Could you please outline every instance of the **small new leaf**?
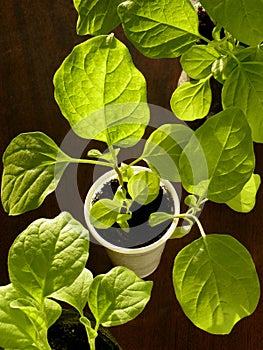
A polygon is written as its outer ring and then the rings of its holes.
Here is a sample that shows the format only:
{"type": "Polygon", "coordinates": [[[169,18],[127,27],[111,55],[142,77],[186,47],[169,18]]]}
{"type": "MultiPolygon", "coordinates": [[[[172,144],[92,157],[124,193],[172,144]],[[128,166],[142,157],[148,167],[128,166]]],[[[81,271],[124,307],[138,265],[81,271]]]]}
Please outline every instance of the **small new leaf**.
{"type": "Polygon", "coordinates": [[[156,213],[152,213],[149,218],[149,225],[153,227],[158,225],[169,220],[173,219],[174,217],[174,215],[163,212],[154,212],[156,213]]]}
{"type": "Polygon", "coordinates": [[[119,200],[101,199],[93,204],[90,211],[90,221],[93,226],[99,229],[106,229],[112,226],[116,221],[122,206],[122,204],[119,200]]]}
{"type": "Polygon", "coordinates": [[[158,195],[160,190],[160,177],[153,172],[149,171],[141,171],[131,177],[128,183],[128,192],[133,200],[142,205],[148,204],[154,200],[158,195]]]}

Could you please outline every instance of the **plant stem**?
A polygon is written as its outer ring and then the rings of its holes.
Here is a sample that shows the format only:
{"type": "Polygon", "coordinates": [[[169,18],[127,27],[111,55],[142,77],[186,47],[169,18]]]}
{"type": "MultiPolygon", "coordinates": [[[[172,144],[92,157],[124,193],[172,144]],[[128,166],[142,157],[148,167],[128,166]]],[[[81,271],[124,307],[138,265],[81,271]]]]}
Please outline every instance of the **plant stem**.
{"type": "Polygon", "coordinates": [[[72,158],[74,159],[71,159],[71,162],[78,163],[91,164],[104,166],[114,168],[114,164],[112,163],[95,160],[83,159],[72,158]]]}
{"type": "Polygon", "coordinates": [[[193,219],[196,223],[202,236],[203,237],[207,236],[206,235],[204,231],[203,227],[200,221],[195,215],[187,213],[183,214],[180,214],[175,216],[175,218],[185,218],[187,221],[187,218],[189,218],[193,219]]]}

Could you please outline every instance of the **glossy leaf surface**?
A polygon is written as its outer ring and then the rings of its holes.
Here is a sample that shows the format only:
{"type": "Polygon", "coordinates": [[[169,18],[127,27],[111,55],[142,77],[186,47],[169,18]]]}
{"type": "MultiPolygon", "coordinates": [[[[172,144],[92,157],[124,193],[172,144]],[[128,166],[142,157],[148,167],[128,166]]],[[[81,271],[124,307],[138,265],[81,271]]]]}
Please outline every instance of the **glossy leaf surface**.
{"type": "Polygon", "coordinates": [[[218,0],[200,0],[201,4],[204,6],[208,13],[214,20],[220,24],[229,32],[236,38],[240,41],[246,44],[252,45],[256,45],[260,43],[263,39],[263,18],[262,14],[263,10],[263,0],[244,0],[240,1],[218,0]]]}
{"type": "Polygon", "coordinates": [[[154,58],[178,57],[197,41],[200,36],[198,30],[198,17],[196,12],[189,1],[181,0],[151,0],[149,3],[142,0],[135,0],[131,1],[126,1],[119,5],[118,10],[126,36],[136,47],[140,51],[146,56],[154,58]]]}
{"type": "Polygon", "coordinates": [[[210,333],[217,334],[228,334],[239,320],[253,313],[258,303],[260,292],[259,281],[252,258],[246,248],[234,238],[228,235],[216,234],[210,234],[195,241],[184,248],[177,256],[174,262],[173,279],[175,293],[178,300],[188,318],[198,327],[210,333]]]}

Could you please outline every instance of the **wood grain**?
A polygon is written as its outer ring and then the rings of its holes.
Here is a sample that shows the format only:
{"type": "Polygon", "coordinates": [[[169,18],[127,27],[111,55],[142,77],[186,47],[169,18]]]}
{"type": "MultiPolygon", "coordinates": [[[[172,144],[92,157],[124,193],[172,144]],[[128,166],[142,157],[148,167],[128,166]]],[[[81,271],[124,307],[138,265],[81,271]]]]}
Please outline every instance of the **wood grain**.
{"type": "MultiPolygon", "coordinates": [[[[76,44],[86,39],[77,36],[75,32],[76,14],[71,1],[59,0],[9,0],[1,7],[0,22],[1,28],[0,49],[0,107],[1,125],[0,152],[1,156],[12,138],[22,132],[40,130],[52,137],[59,145],[69,131],[69,126],[61,114],[54,100],[52,79],[55,72],[63,60],[76,44]]],[[[159,269],[148,278],[154,281],[153,297],[145,310],[137,319],[123,326],[112,328],[112,332],[116,337],[124,350],[212,350],[258,350],[262,349],[262,330],[263,314],[262,299],[254,314],[239,323],[229,336],[218,336],[210,335],[194,327],[184,315],[174,296],[171,278],[173,260],[177,252],[198,235],[195,227],[193,233],[185,239],[168,242],[159,269]]],[[[231,233],[247,247],[253,256],[261,281],[263,277],[263,240],[262,236],[263,218],[262,187],[258,195],[257,205],[251,213],[246,215],[234,213],[224,205],[207,204],[201,215],[201,219],[207,232],[231,233]]],[[[167,59],[161,60],[146,59],[129,44],[135,64],[145,75],[148,85],[148,98],[150,103],[169,109],[169,100],[176,85],[180,69],[178,60],[167,59]]],[[[60,212],[61,206],[57,204],[55,194],[49,196],[38,210],[16,217],[10,217],[0,208],[1,231],[0,242],[0,284],[9,283],[6,264],[8,250],[14,239],[30,222],[40,217],[54,217],[60,212]]],[[[110,267],[109,260],[101,247],[92,244],[89,265],[95,274],[107,271],[110,267]]],[[[82,199],[91,183],[91,179],[87,173],[87,168],[79,167],[78,184],[82,199]]],[[[83,222],[83,217],[78,195],[73,194],[68,210],[77,218],[83,222]]],[[[263,145],[256,145],[257,172],[263,175],[263,145]]],[[[70,192],[70,180],[74,174],[74,168],[67,171],[68,180],[59,186],[60,193],[70,192]]],[[[121,28],[117,28],[115,36],[125,41],[121,28]]],[[[79,148],[84,146],[82,142],[73,137],[79,148]]]]}

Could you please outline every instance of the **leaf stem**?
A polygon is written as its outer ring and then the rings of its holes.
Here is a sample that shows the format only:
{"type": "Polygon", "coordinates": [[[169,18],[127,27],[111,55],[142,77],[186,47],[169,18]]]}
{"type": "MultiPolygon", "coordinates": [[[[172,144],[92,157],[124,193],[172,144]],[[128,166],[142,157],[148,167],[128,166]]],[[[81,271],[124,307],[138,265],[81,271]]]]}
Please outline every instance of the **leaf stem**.
{"type": "Polygon", "coordinates": [[[203,227],[199,219],[194,215],[189,213],[184,213],[186,214],[180,214],[175,216],[175,218],[182,218],[187,220],[188,222],[187,218],[189,218],[193,219],[196,223],[202,236],[203,237],[207,236],[206,235],[204,231],[203,227]]]}
{"type": "Polygon", "coordinates": [[[96,160],[84,159],[72,158],[71,161],[73,163],[77,163],[92,164],[104,166],[114,168],[114,164],[109,162],[105,162],[96,160]]]}

